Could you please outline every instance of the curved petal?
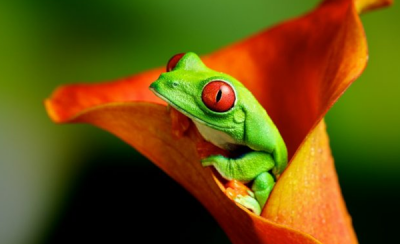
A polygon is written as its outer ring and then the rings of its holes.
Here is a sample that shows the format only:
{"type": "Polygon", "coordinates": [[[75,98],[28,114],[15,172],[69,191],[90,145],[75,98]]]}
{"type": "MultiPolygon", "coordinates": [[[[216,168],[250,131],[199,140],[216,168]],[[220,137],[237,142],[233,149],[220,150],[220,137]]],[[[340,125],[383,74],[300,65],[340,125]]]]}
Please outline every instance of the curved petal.
{"type": "Polygon", "coordinates": [[[80,113],[88,109],[104,104],[112,102],[122,102],[143,101],[154,102],[162,104],[166,104],[155,96],[148,88],[150,83],[158,78],[163,69],[159,68],[116,81],[94,84],[77,84],[62,86],[55,90],[49,99],[48,98],[45,102],[46,109],[52,121],[60,123],[67,122],[80,113]]]}
{"type": "Polygon", "coordinates": [[[189,191],[206,207],[219,223],[234,244],[262,243],[279,244],[285,243],[319,244],[319,241],[307,234],[255,215],[242,208],[226,197],[223,189],[214,178],[209,168],[204,169],[199,162],[199,158],[196,147],[198,140],[202,140],[192,124],[185,136],[178,139],[170,133],[172,122],[166,107],[161,105],[146,103],[115,103],[90,109],[74,118],[71,122],[89,123],[97,126],[118,136],[151,160],[170,176],[189,191]]]}
{"type": "Polygon", "coordinates": [[[357,243],[357,239],[352,227],[351,218],[348,213],[342,197],[330,149],[329,142],[323,119],[316,128],[309,134],[300,148],[291,161],[290,168],[279,180],[272,193],[267,206],[263,211],[262,216],[277,223],[302,231],[311,235],[323,243],[357,243]]]}
{"type": "Polygon", "coordinates": [[[215,53],[208,57],[205,61],[210,67],[227,73],[242,81],[253,93],[266,109],[281,133],[287,145],[290,159],[306,136],[343,92],[362,72],[366,64],[368,57],[366,41],[362,25],[351,0],[333,0],[322,3],[315,11],[300,18],[289,21],[261,33],[249,39],[215,53]]]}
{"type": "Polygon", "coordinates": [[[356,9],[359,13],[363,13],[369,11],[383,7],[391,5],[393,2],[393,0],[354,0],[356,9]]]}

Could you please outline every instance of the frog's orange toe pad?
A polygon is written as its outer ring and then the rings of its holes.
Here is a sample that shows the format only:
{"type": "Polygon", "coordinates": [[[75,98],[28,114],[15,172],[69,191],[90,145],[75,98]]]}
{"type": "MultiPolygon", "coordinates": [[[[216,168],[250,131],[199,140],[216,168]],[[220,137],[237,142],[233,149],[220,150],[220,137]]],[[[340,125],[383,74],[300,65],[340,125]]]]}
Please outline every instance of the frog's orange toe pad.
{"type": "Polygon", "coordinates": [[[232,180],[225,184],[225,188],[226,188],[225,192],[228,197],[233,200],[238,196],[251,196],[252,191],[244,184],[239,181],[235,180],[232,180]]]}

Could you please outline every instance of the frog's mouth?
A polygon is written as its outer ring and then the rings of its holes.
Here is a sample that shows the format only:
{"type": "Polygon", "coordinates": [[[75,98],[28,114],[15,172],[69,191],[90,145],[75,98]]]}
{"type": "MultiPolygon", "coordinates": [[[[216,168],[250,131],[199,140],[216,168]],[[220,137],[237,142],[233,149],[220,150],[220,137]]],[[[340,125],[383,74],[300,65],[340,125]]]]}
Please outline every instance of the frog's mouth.
{"type": "Polygon", "coordinates": [[[218,130],[227,129],[229,129],[229,127],[223,127],[216,125],[212,123],[206,122],[195,117],[189,113],[188,113],[183,109],[177,105],[169,99],[158,92],[154,87],[153,88],[151,85],[149,89],[158,97],[169,104],[171,106],[177,110],[181,113],[188,117],[192,120],[207,126],[218,130]]]}

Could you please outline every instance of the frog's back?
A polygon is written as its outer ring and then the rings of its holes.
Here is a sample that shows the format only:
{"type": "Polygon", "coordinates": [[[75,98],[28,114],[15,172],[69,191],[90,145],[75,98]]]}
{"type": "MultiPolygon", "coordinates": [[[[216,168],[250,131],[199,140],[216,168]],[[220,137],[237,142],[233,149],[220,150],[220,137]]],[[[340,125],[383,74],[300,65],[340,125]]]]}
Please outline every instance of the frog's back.
{"type": "Polygon", "coordinates": [[[255,100],[248,104],[244,108],[246,115],[246,121],[244,127],[245,135],[244,137],[246,145],[253,150],[258,151],[263,151],[268,153],[272,155],[275,161],[275,166],[273,170],[273,174],[277,177],[281,174],[286,167],[288,158],[286,146],[283,139],[275,125],[265,110],[251,94],[249,95],[255,100]]]}

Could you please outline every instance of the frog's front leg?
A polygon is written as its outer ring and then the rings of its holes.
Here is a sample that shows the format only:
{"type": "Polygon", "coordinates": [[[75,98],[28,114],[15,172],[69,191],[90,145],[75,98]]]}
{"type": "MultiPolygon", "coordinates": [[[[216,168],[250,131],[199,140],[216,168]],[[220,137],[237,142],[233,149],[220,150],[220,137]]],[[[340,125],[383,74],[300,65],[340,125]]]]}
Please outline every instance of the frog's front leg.
{"type": "Polygon", "coordinates": [[[213,155],[202,160],[202,166],[214,166],[221,176],[228,180],[232,180],[234,179],[245,183],[253,181],[252,189],[255,195],[255,197],[261,209],[264,205],[275,183],[273,176],[267,172],[274,167],[275,163],[271,155],[267,153],[258,151],[254,151],[242,155],[241,157],[235,158],[228,158],[221,155],[213,155]]]}

